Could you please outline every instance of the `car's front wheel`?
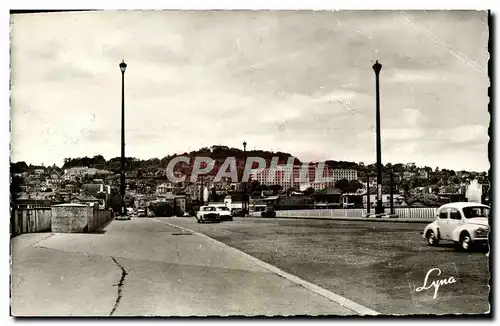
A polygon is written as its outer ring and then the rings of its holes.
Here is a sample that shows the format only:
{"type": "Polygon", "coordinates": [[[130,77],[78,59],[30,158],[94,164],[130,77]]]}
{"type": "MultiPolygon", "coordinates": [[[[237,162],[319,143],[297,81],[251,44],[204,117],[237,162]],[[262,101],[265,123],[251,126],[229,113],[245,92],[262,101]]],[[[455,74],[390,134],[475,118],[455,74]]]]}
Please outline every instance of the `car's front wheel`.
{"type": "Polygon", "coordinates": [[[435,231],[429,230],[426,235],[427,242],[429,246],[434,246],[438,245],[439,241],[438,237],[437,236],[434,232],[435,231]]]}
{"type": "Polygon", "coordinates": [[[472,243],[470,235],[466,232],[462,234],[461,234],[459,243],[460,249],[466,251],[470,250],[472,243]]]}

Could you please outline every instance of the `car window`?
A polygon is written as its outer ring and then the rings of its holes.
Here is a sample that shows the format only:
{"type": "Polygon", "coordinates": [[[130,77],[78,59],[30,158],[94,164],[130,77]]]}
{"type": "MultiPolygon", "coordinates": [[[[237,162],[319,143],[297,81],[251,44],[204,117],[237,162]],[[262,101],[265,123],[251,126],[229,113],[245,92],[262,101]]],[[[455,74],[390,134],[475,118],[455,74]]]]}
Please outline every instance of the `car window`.
{"type": "Polygon", "coordinates": [[[490,208],[477,206],[478,207],[464,207],[463,210],[464,215],[466,218],[485,217],[489,217],[489,209],[490,208]]]}
{"type": "Polygon", "coordinates": [[[450,212],[450,219],[457,220],[461,220],[461,216],[460,212],[456,209],[451,209],[450,212]]]}
{"type": "Polygon", "coordinates": [[[447,219],[448,217],[448,209],[442,209],[439,214],[439,218],[442,219],[447,219]]]}

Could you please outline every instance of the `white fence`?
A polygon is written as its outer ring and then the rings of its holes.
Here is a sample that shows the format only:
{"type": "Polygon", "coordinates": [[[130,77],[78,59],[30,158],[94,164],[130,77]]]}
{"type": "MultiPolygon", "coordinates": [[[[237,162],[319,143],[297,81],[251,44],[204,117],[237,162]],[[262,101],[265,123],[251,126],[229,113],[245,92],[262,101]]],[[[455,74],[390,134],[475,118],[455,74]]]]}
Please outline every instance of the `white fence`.
{"type": "MultiPolygon", "coordinates": [[[[319,218],[323,217],[328,218],[328,217],[337,218],[361,218],[367,213],[367,209],[308,209],[304,210],[276,210],[276,217],[314,217],[319,218]]],[[[406,207],[404,208],[395,208],[394,210],[399,219],[430,221],[435,220],[437,208],[420,208],[416,207],[412,208],[406,207]]],[[[252,216],[260,216],[260,212],[253,212],[252,216]]],[[[385,209],[385,213],[390,214],[390,209],[385,209]]],[[[370,213],[374,213],[374,209],[370,209],[370,213]]]]}

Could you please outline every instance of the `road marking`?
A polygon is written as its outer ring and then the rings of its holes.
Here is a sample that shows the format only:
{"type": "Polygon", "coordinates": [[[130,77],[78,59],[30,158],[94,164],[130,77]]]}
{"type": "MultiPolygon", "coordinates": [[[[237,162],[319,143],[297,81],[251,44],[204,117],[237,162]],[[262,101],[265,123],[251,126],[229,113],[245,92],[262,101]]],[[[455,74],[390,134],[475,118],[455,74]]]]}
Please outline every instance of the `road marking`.
{"type": "Polygon", "coordinates": [[[175,227],[202,237],[218,245],[242,255],[259,266],[288,280],[299,285],[340,305],[343,307],[361,315],[378,315],[379,313],[371,309],[316,285],[284,271],[255,257],[208,236],[202,233],[161,220],[153,219],[154,221],[175,227]]]}

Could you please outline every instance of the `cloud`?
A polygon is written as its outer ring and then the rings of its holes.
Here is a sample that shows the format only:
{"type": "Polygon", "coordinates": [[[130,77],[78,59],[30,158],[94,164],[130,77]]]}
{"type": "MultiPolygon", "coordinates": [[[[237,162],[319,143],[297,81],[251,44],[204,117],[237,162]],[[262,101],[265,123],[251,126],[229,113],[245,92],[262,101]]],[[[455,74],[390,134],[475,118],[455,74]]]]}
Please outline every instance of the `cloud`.
{"type": "Polygon", "coordinates": [[[125,76],[127,155],[148,158],[218,144],[240,147],[244,139],[251,147],[287,151],[299,156],[314,158],[374,161],[375,92],[372,65],[376,58],[383,64],[381,79],[381,99],[384,157],[405,161],[409,156],[424,162],[431,156],[444,168],[444,158],[439,155],[445,149],[463,143],[477,160],[477,166],[486,166],[484,129],[488,124],[487,99],[488,76],[476,71],[428,37],[424,30],[430,30],[447,44],[480,64],[487,54],[483,29],[487,18],[473,13],[411,13],[411,17],[424,27],[416,28],[394,11],[372,12],[271,11],[253,12],[156,12],[152,11],[120,12],[100,12],[17,15],[12,18],[12,159],[36,163],[40,161],[60,163],[64,157],[100,153],[107,157],[120,155],[121,74],[117,64],[124,58],[128,64],[125,76]],[[464,33],[456,37],[455,25],[464,33]]]}

